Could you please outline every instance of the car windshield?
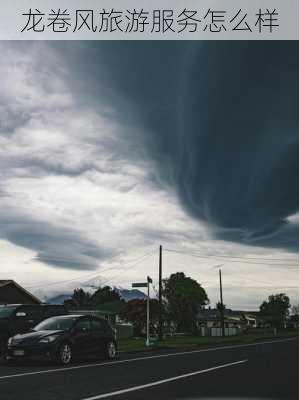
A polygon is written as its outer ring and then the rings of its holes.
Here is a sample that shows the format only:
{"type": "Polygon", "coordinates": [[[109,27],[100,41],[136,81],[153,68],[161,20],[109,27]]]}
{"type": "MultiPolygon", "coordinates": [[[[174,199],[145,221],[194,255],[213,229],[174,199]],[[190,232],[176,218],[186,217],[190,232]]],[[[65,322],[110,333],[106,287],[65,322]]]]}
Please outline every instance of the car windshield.
{"type": "Polygon", "coordinates": [[[0,307],[0,318],[6,318],[10,316],[16,309],[16,307],[0,307]]]}
{"type": "Polygon", "coordinates": [[[47,330],[69,330],[77,319],[76,317],[54,317],[46,320],[35,326],[34,330],[36,331],[47,330]]]}

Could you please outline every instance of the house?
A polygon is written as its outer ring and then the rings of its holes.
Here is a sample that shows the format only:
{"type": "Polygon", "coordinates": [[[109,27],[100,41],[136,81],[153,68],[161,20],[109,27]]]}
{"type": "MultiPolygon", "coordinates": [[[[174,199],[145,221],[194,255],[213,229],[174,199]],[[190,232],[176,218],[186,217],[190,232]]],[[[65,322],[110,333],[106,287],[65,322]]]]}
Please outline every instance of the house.
{"type": "Polygon", "coordinates": [[[260,316],[259,312],[255,311],[245,311],[226,309],[225,312],[225,318],[227,318],[232,321],[236,321],[236,322],[239,326],[240,329],[257,328],[261,326],[263,321],[261,317],[260,316]]]}
{"type": "MultiPolygon", "coordinates": [[[[262,322],[258,312],[252,312],[233,310],[229,309],[225,309],[224,314],[224,326],[225,324],[226,335],[234,335],[250,328],[255,328],[260,327],[262,322]]],[[[204,336],[210,335],[215,336],[221,335],[221,317],[218,309],[207,308],[209,309],[201,309],[197,316],[197,325],[200,330],[204,336]]]]}
{"type": "Polygon", "coordinates": [[[36,297],[18,284],[13,280],[0,280],[0,305],[13,304],[30,304],[34,305],[37,304],[41,304],[41,301],[36,297]]]}

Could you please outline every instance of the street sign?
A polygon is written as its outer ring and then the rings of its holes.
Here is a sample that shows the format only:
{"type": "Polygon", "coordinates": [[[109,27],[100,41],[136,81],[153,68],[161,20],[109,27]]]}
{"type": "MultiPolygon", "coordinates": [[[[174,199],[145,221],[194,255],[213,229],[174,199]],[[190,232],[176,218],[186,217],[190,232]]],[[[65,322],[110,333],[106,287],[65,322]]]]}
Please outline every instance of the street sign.
{"type": "Polygon", "coordinates": [[[132,283],[132,287],[134,288],[141,287],[147,287],[148,285],[148,283],[146,282],[142,283],[132,283]]]}
{"type": "Polygon", "coordinates": [[[151,278],[148,276],[147,278],[147,282],[150,283],[152,283],[153,282],[151,278]]]}

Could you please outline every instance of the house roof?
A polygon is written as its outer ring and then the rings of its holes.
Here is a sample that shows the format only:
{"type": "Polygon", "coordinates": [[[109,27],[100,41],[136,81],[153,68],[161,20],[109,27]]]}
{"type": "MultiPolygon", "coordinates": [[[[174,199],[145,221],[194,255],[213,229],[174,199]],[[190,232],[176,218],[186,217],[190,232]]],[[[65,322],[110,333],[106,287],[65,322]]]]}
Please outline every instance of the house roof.
{"type": "MultiPolygon", "coordinates": [[[[225,309],[224,314],[225,318],[228,319],[238,319],[245,315],[248,318],[255,318],[259,315],[258,314],[257,312],[250,312],[237,310],[225,309]]],[[[218,309],[214,308],[209,308],[211,309],[201,309],[198,314],[198,319],[207,320],[219,320],[220,318],[220,313],[218,309]]]]}
{"type": "Polygon", "coordinates": [[[36,297],[21,286],[14,281],[15,280],[10,279],[6,280],[0,280],[0,290],[1,288],[6,286],[11,285],[15,286],[18,289],[22,291],[28,295],[32,300],[36,302],[41,303],[41,301],[36,297]]]}
{"type": "Polygon", "coordinates": [[[201,309],[198,314],[198,318],[201,319],[208,320],[215,319],[219,319],[220,315],[219,316],[219,311],[216,309],[201,309]]]}
{"type": "Polygon", "coordinates": [[[0,280],[0,287],[4,286],[13,282],[13,280],[0,280]]]}

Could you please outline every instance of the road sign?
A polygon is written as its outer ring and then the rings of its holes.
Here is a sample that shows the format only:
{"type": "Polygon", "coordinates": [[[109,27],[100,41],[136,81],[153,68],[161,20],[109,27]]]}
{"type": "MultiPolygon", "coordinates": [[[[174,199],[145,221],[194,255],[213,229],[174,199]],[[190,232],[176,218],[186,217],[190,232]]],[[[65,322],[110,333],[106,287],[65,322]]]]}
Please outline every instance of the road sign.
{"type": "Polygon", "coordinates": [[[132,287],[134,288],[141,287],[147,287],[148,285],[148,283],[146,282],[142,283],[132,283],[132,287]]]}

